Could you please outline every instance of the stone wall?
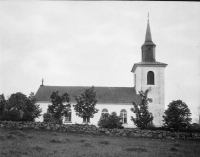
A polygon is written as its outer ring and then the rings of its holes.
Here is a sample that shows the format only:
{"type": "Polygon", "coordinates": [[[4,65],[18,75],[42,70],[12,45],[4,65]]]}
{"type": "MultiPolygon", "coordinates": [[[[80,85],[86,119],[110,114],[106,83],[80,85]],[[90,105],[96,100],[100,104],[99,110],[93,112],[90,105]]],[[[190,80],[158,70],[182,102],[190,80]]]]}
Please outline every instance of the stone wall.
{"type": "Polygon", "coordinates": [[[68,124],[60,125],[51,123],[33,122],[20,122],[4,121],[0,121],[0,127],[3,128],[10,128],[27,129],[46,130],[50,130],[68,132],[81,132],[93,134],[102,134],[110,136],[115,136],[134,137],[154,138],[165,139],[174,139],[193,140],[200,140],[200,133],[177,132],[168,131],[156,130],[158,131],[146,130],[142,130],[134,128],[133,130],[133,128],[127,129],[129,128],[121,129],[111,129],[99,128],[93,125],[70,124],[68,124]]]}

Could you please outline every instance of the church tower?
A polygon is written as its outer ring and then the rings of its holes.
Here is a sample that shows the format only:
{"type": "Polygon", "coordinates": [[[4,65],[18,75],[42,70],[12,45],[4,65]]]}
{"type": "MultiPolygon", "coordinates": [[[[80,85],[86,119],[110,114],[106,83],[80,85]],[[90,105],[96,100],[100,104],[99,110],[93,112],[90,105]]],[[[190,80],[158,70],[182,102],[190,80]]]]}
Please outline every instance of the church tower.
{"type": "Polygon", "coordinates": [[[134,83],[137,94],[140,90],[144,91],[149,88],[148,98],[150,98],[149,107],[149,111],[154,114],[153,115],[154,119],[153,120],[153,124],[156,126],[162,126],[163,122],[162,121],[162,117],[164,112],[165,106],[165,84],[164,79],[165,79],[164,75],[164,71],[167,64],[159,62],[156,61],[156,52],[155,54],[156,46],[152,40],[151,32],[150,28],[149,19],[148,19],[146,32],[145,41],[141,48],[142,57],[142,61],[134,64],[132,69],[131,72],[133,72],[134,78],[134,83]]]}

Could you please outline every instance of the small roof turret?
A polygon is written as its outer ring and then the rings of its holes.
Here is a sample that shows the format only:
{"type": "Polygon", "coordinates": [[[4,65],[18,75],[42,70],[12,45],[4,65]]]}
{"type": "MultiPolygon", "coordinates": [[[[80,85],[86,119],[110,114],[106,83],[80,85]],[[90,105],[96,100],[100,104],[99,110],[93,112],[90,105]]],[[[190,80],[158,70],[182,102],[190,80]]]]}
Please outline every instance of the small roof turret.
{"type": "Polygon", "coordinates": [[[42,84],[39,86],[43,87],[44,86],[43,82],[44,84],[44,80],[42,78],[42,84]]]}

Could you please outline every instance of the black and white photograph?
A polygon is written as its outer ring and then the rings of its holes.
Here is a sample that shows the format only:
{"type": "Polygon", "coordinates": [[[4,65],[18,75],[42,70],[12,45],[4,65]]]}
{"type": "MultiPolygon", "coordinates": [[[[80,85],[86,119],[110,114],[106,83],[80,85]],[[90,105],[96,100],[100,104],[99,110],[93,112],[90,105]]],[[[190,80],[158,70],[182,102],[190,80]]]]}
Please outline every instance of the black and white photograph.
{"type": "Polygon", "coordinates": [[[200,153],[200,3],[196,1],[84,1],[29,1],[0,1],[0,157],[7,157],[133,157],[144,156],[159,157],[198,157],[200,153]]]}

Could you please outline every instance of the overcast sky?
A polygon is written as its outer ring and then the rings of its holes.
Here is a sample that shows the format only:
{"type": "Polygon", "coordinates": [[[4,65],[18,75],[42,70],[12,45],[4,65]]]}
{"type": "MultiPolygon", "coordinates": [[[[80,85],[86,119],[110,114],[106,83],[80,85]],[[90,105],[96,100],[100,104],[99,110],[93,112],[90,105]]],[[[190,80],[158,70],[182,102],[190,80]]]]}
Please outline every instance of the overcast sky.
{"type": "Polygon", "coordinates": [[[67,86],[93,86],[133,87],[133,75],[131,71],[133,64],[141,61],[141,47],[144,42],[147,24],[147,14],[150,13],[150,24],[153,42],[156,44],[156,60],[169,65],[165,68],[166,106],[172,101],[180,99],[184,101],[193,112],[198,105],[200,105],[199,99],[200,95],[199,92],[200,56],[200,3],[196,2],[128,2],[116,1],[99,2],[87,1],[83,2],[79,1],[73,2],[56,1],[28,2],[22,1],[18,2],[10,1],[11,2],[0,1],[0,94],[4,93],[6,97],[15,92],[21,92],[28,95],[32,92],[36,93],[41,83],[42,77],[44,80],[44,85],[67,86]]]}

